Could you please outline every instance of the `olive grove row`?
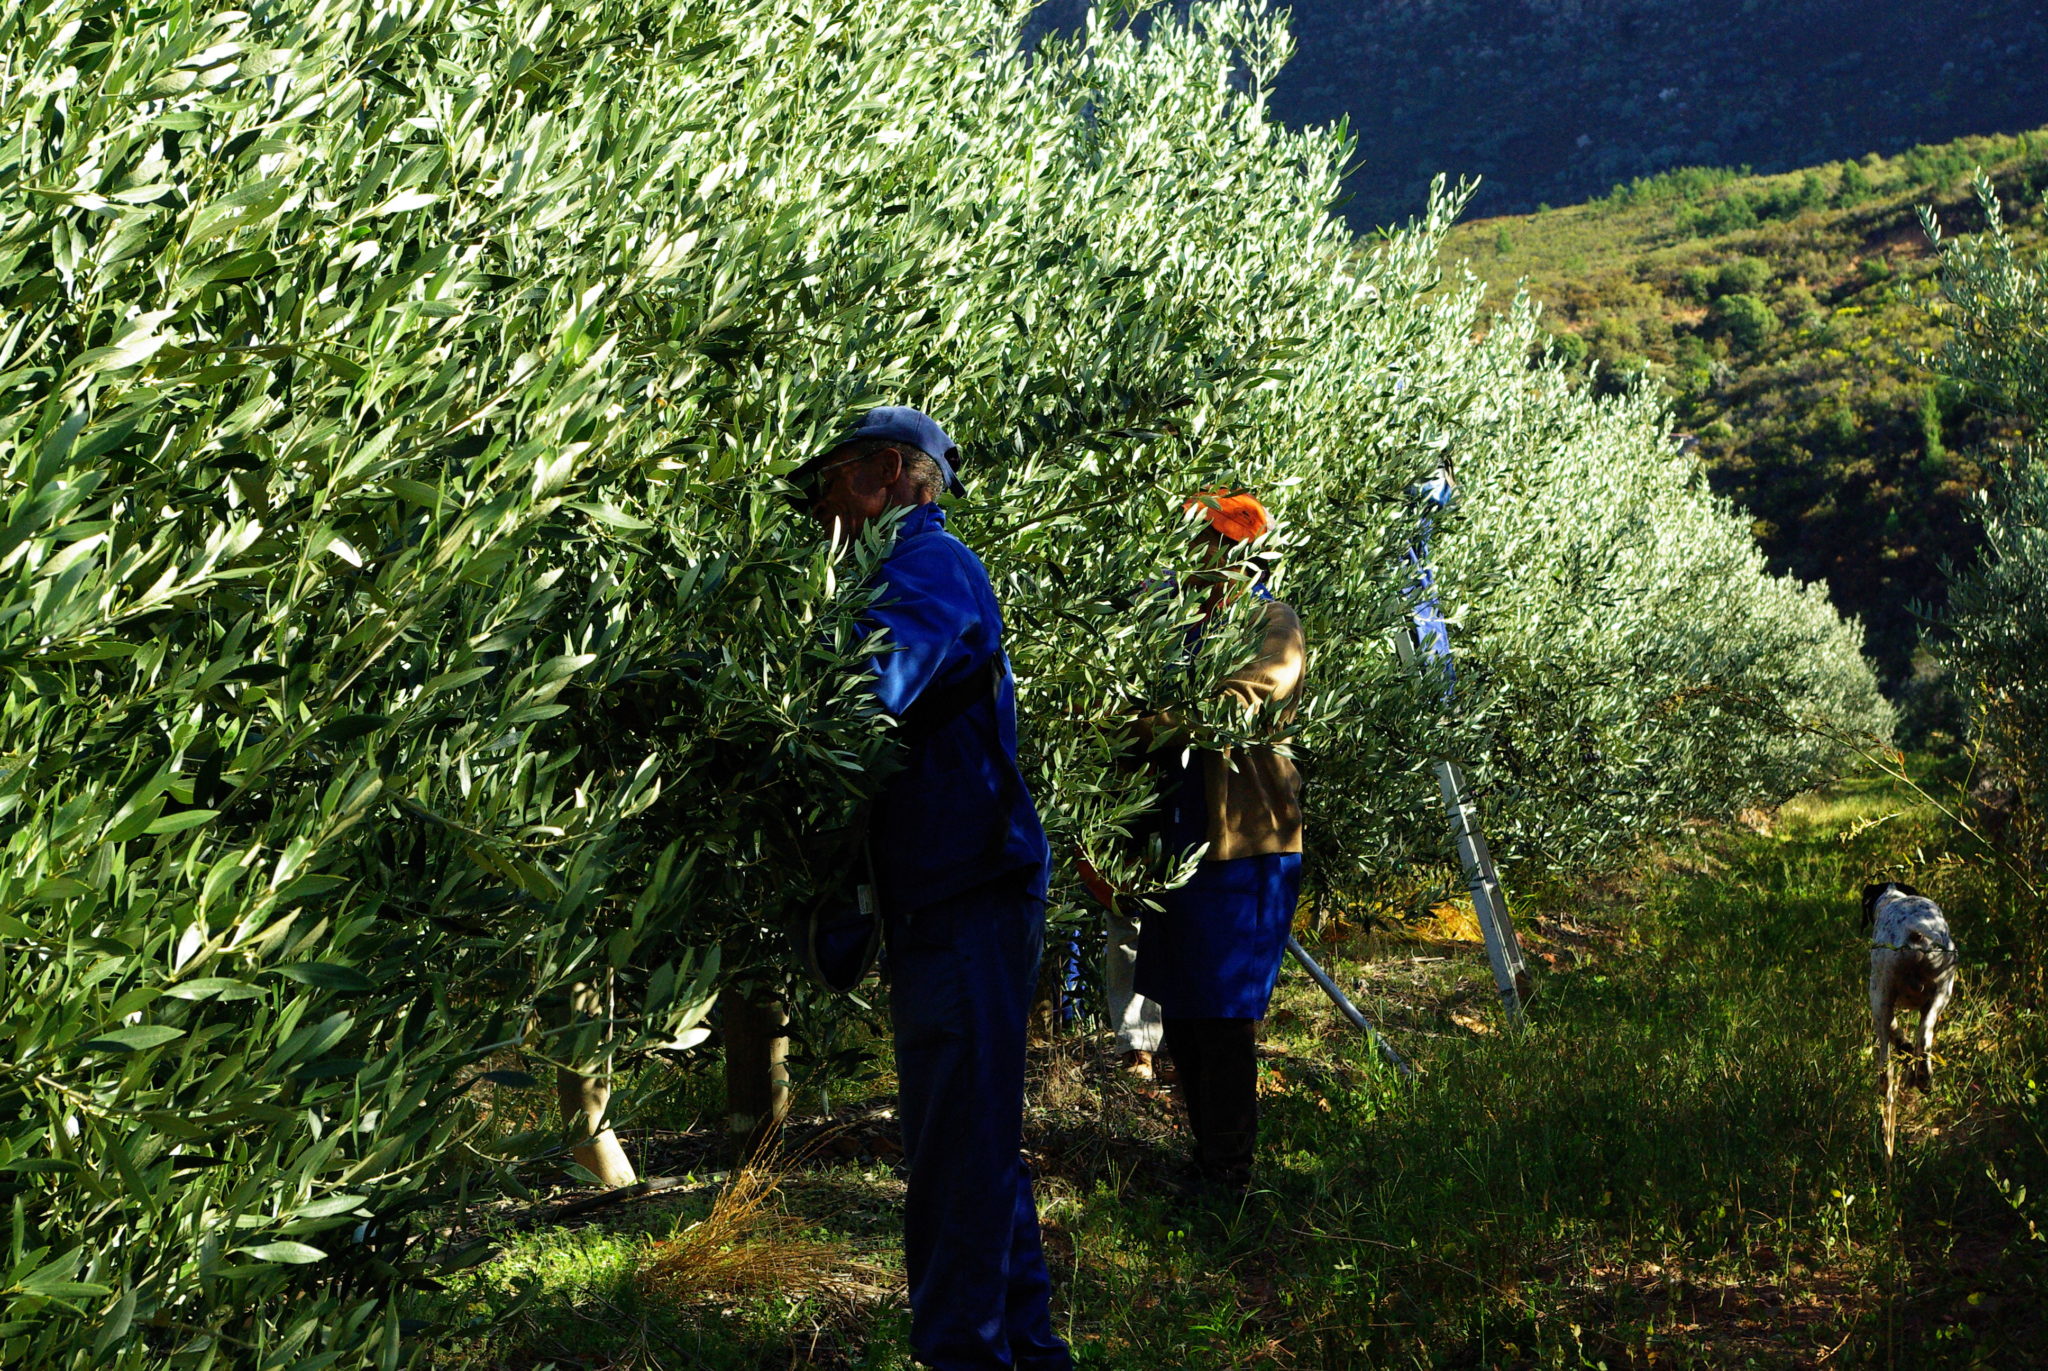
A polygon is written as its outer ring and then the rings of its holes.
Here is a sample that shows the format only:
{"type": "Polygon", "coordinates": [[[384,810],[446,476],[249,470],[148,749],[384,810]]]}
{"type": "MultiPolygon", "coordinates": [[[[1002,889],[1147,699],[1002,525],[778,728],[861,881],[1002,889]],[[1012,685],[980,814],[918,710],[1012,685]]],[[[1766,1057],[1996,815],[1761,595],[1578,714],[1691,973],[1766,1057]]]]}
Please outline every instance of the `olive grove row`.
{"type": "Polygon", "coordinates": [[[879,542],[835,552],[783,502],[781,477],[866,404],[920,404],[961,441],[971,490],[952,523],[989,565],[1010,624],[1030,773],[1060,858],[1055,899],[1072,903],[1075,849],[1108,866],[1145,795],[1117,758],[1137,706],[1197,708],[1239,638],[1213,633],[1194,672],[1175,665],[1188,606],[1137,589],[1172,572],[1185,544],[1184,494],[1223,482],[1260,491],[1280,522],[1258,554],[1308,623],[1313,693],[1299,728],[1320,888],[1343,891],[1444,858],[1426,762],[1450,754],[1472,770],[1504,860],[1573,871],[1677,820],[1785,796],[1888,723],[1850,626],[1813,590],[1774,579],[1644,400],[1594,401],[1539,355],[1530,312],[1483,321],[1477,291],[1437,262],[1456,196],[1441,193],[1407,229],[1360,241],[1331,216],[1345,138],[1276,125],[1263,100],[1289,44],[1276,23],[1239,2],[1021,51],[1021,7],[984,0],[588,0],[289,0],[238,11],[183,1],[25,0],[0,16],[0,471],[0,1189],[11,1212],[0,1360],[10,1366],[396,1365],[413,1354],[394,1294],[454,1259],[416,1217],[561,1144],[554,1130],[507,1134],[492,1100],[518,1102],[533,1070],[594,1060],[604,1029],[558,1012],[574,986],[610,983],[614,1051],[686,1050],[723,979],[763,965],[805,877],[802,842],[871,792],[895,745],[864,697],[855,628],[879,542]],[[1459,654],[1456,692],[1399,670],[1391,652],[1421,513],[1409,489],[1449,464],[1462,491],[1431,542],[1459,654]]]}

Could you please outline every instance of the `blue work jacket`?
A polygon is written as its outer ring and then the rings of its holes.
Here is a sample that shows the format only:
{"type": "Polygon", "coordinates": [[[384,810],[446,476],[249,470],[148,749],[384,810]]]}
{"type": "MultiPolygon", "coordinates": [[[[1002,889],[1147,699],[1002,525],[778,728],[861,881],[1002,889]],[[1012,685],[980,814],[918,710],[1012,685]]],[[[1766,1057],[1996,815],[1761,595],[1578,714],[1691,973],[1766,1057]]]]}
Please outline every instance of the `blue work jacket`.
{"type": "Polygon", "coordinates": [[[945,530],[945,512],[933,503],[912,508],[898,527],[897,541],[876,575],[883,593],[868,613],[895,647],[871,658],[876,694],[884,710],[902,720],[925,693],[961,687],[994,666],[991,689],[973,694],[927,735],[911,736],[905,769],[890,779],[877,800],[870,822],[871,852],[883,908],[901,916],[1004,876],[1034,898],[1044,899],[1049,863],[1048,841],[1018,766],[1015,686],[1002,644],[1002,622],[987,571],[963,542],[945,530]]]}

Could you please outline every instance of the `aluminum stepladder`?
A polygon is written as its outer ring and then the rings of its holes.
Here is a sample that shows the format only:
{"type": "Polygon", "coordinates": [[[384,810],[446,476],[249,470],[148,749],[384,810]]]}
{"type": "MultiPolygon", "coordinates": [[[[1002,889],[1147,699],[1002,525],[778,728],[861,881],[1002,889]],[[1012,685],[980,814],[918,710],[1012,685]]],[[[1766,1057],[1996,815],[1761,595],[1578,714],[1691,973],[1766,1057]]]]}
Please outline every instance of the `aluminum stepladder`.
{"type": "MultiPolygon", "coordinates": [[[[1521,1023],[1524,1002],[1533,987],[1506,906],[1498,874],[1482,832],[1476,806],[1469,798],[1463,770],[1453,761],[1439,760],[1432,763],[1455,846],[1505,1012],[1512,1022],[1521,1023]]],[[[1418,645],[1412,629],[1396,635],[1396,647],[1403,665],[1413,667],[1425,649],[1418,645]]]]}
{"type": "MultiPolygon", "coordinates": [[[[1508,912],[1498,874],[1482,832],[1476,805],[1470,800],[1462,768],[1451,760],[1436,760],[1433,765],[1457,853],[1505,1013],[1513,1025],[1524,1022],[1523,1005],[1534,989],[1508,912]]],[[[1428,544],[1432,522],[1426,513],[1421,521],[1420,537],[1408,557],[1418,576],[1412,587],[1405,628],[1393,636],[1401,666],[1413,671],[1424,658],[1437,659],[1449,671],[1450,658],[1447,623],[1442,619],[1435,597],[1433,572],[1428,560],[1428,544]]],[[[1446,509],[1455,497],[1455,489],[1447,468],[1412,492],[1429,505],[1446,509]]]]}

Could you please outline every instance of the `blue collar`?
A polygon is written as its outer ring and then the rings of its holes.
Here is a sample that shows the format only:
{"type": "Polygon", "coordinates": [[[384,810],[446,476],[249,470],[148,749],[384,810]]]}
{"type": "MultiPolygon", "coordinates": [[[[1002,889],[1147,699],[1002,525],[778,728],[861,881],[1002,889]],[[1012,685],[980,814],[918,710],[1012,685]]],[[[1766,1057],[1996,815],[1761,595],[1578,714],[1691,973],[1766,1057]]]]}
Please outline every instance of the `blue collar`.
{"type": "Polygon", "coordinates": [[[946,512],[936,501],[911,508],[904,516],[898,526],[898,541],[920,534],[943,528],[946,522],[946,512]]]}

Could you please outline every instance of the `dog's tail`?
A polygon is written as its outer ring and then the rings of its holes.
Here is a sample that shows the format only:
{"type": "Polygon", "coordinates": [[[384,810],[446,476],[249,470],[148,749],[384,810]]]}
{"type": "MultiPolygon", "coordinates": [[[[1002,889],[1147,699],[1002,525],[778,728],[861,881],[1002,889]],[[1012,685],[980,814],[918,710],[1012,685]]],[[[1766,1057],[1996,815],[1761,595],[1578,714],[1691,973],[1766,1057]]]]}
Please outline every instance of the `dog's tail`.
{"type": "Polygon", "coordinates": [[[1908,932],[1904,949],[1923,958],[1936,972],[1945,972],[1957,963],[1957,954],[1953,939],[1945,928],[1934,930],[1931,935],[1927,929],[1915,928],[1908,932]]]}

